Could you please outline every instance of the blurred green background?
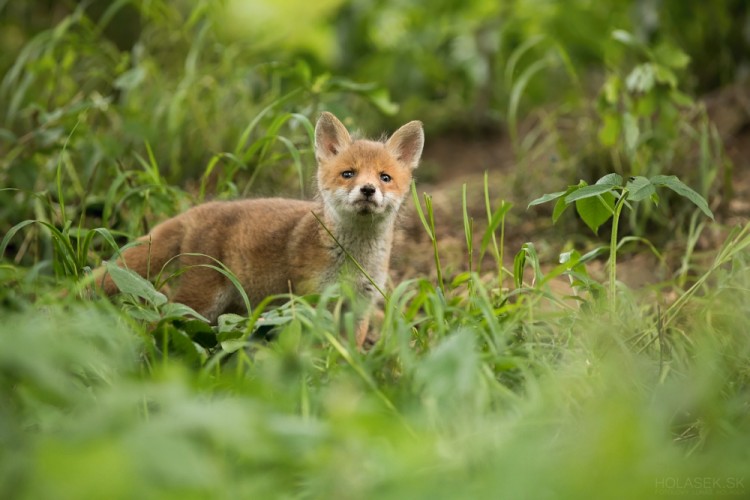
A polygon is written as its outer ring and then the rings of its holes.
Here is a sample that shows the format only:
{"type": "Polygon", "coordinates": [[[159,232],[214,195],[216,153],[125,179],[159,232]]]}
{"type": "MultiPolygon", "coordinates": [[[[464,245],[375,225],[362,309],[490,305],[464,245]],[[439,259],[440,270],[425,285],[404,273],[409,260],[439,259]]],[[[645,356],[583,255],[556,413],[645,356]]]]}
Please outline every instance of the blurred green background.
{"type": "Polygon", "coordinates": [[[294,89],[304,89],[288,107],[310,115],[322,107],[356,116],[365,133],[374,134],[419,116],[431,131],[453,129],[470,134],[509,126],[509,116],[544,106],[585,108],[583,101],[596,96],[608,75],[628,72],[639,62],[653,61],[676,68],[680,90],[692,96],[701,95],[746,77],[750,70],[749,9],[745,0],[687,3],[680,0],[556,1],[552,0],[318,1],[127,2],[85,1],[0,2],[0,70],[4,76],[0,96],[6,151],[10,139],[38,129],[45,141],[54,141],[53,132],[86,109],[99,116],[96,128],[117,154],[149,142],[173,181],[202,171],[209,154],[232,149],[241,130],[270,102],[294,89]],[[616,29],[629,33],[633,40],[624,43],[611,36],[616,29]]]}
{"type": "MultiPolygon", "coordinates": [[[[720,193],[728,200],[726,172],[718,166],[723,160],[696,98],[746,78],[750,69],[750,15],[747,1],[735,0],[689,3],[678,0],[646,1],[531,0],[503,1],[258,1],[6,1],[0,2],[0,182],[23,190],[52,191],[57,152],[67,141],[65,161],[72,180],[64,187],[69,200],[88,194],[89,205],[104,205],[114,198],[131,199],[119,186],[149,181],[138,166],[149,162],[167,182],[213,197],[266,193],[309,195],[312,163],[309,153],[311,123],[322,109],[329,109],[365,134],[376,136],[412,118],[426,123],[430,145],[447,136],[470,137],[509,136],[519,166],[536,151],[562,159],[554,168],[587,180],[613,170],[623,175],[677,173],[704,196],[720,193]],[[694,164],[694,147],[703,147],[700,168],[687,168],[685,159],[694,164]],[[554,151],[539,145],[541,136],[554,136],[554,151]]],[[[0,230],[10,229],[10,212],[32,216],[16,194],[1,193],[0,230]]],[[[164,200],[166,188],[155,190],[154,205],[167,212],[174,199],[164,200]]],[[[112,207],[103,207],[104,215],[114,217],[112,207]]],[[[423,177],[432,179],[428,161],[423,177]]]]}

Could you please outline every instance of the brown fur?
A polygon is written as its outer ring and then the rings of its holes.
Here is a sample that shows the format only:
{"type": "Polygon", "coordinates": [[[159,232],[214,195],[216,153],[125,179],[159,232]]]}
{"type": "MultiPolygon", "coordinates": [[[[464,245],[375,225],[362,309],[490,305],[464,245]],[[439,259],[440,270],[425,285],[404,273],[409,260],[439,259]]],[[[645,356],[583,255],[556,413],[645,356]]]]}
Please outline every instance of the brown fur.
{"type": "MultiPolygon", "coordinates": [[[[412,170],[417,166],[424,141],[421,123],[411,122],[400,129],[386,143],[364,140],[352,141],[344,126],[331,113],[323,113],[316,126],[316,151],[320,197],[315,202],[276,198],[204,203],[156,226],[149,235],[139,239],[141,244],[125,250],[117,262],[152,280],[172,258],[179,256],[179,265],[190,266],[181,276],[172,300],[188,305],[212,321],[224,312],[245,310],[240,294],[225,276],[202,265],[218,266],[216,262],[206,257],[187,255],[193,253],[204,254],[220,261],[237,276],[254,307],[267,296],[286,293],[305,294],[318,292],[341,279],[350,282],[358,293],[370,303],[376,299],[377,290],[348,258],[347,253],[360,264],[381,289],[385,285],[396,213],[409,188],[412,170]],[[354,172],[352,178],[344,178],[344,171],[354,172]],[[385,173],[391,178],[387,182],[382,179],[385,173]]],[[[110,276],[99,270],[99,282],[106,293],[111,295],[118,291],[110,276]]],[[[368,321],[366,316],[359,321],[357,343],[360,347],[365,339],[368,321]]]]}

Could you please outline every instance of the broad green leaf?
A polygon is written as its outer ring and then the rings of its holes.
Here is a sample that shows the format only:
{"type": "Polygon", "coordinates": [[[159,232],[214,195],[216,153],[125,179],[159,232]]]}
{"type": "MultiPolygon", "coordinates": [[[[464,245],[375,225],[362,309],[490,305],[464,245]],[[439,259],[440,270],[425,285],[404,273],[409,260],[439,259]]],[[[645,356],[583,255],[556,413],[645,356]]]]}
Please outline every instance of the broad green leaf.
{"type": "Polygon", "coordinates": [[[166,319],[185,318],[183,317],[191,316],[200,320],[196,322],[204,324],[208,324],[208,319],[201,315],[189,306],[179,303],[166,303],[161,309],[162,316],[166,319]]]}
{"type": "Polygon", "coordinates": [[[571,251],[560,254],[559,259],[559,265],[546,272],[540,284],[548,283],[552,280],[563,274],[567,274],[574,270],[586,273],[586,269],[580,262],[580,253],[572,249],[571,251]]]}
{"type": "Polygon", "coordinates": [[[217,337],[219,341],[223,341],[240,337],[244,332],[249,318],[231,313],[227,313],[219,316],[218,319],[217,337]]]}
{"type": "Polygon", "coordinates": [[[650,91],[653,89],[655,81],[655,69],[653,63],[645,63],[636,66],[626,78],[626,86],[629,91],[635,93],[645,93],[650,91]]]}
{"type": "Polygon", "coordinates": [[[162,319],[160,313],[156,310],[139,306],[126,306],[125,309],[129,317],[133,319],[147,323],[157,323],[162,319]]]}
{"type": "Polygon", "coordinates": [[[628,200],[637,202],[650,197],[655,193],[655,187],[648,179],[642,176],[637,176],[635,177],[631,177],[626,186],[628,193],[628,200]]]}
{"type": "Polygon", "coordinates": [[[654,51],[655,59],[661,64],[676,69],[683,69],[690,63],[690,57],[684,52],[677,47],[671,44],[661,44],[654,51]]]}
{"type": "Polygon", "coordinates": [[[528,204],[527,208],[554,200],[568,193],[568,191],[561,191],[559,192],[549,193],[542,196],[534,200],[528,204]]]}
{"type": "MultiPolygon", "coordinates": [[[[576,209],[579,215],[589,228],[597,235],[599,227],[612,217],[615,197],[612,193],[607,191],[602,193],[597,196],[580,198],[575,201],[576,205],[576,209]]],[[[592,188],[597,186],[588,186],[592,188]]]]}
{"type": "Polygon", "coordinates": [[[237,351],[248,345],[247,341],[241,338],[232,338],[234,339],[229,339],[221,341],[220,343],[222,350],[228,353],[232,353],[237,351]]]}
{"type": "Polygon", "coordinates": [[[587,185],[584,181],[580,181],[579,185],[573,186],[569,186],[567,190],[565,191],[563,196],[558,199],[553,210],[552,220],[554,224],[565,211],[569,205],[565,200],[565,197],[578,189],[587,185]]]}
{"type": "Polygon", "coordinates": [[[656,65],[655,68],[655,74],[656,80],[660,83],[668,85],[671,88],[677,88],[677,78],[672,70],[664,66],[656,65]]]}
{"type": "Polygon", "coordinates": [[[190,338],[187,333],[179,329],[173,324],[167,322],[162,324],[153,332],[158,344],[163,345],[165,341],[168,343],[170,351],[175,354],[181,356],[188,362],[199,366],[203,364],[207,358],[207,353],[205,349],[190,338]]]}
{"type": "Polygon", "coordinates": [[[602,177],[596,181],[595,185],[608,185],[614,187],[621,187],[623,180],[622,176],[616,173],[611,173],[602,177]]]}
{"type": "Polygon", "coordinates": [[[676,176],[672,175],[671,176],[657,175],[650,180],[653,185],[658,186],[663,186],[668,188],[680,195],[687,198],[693,203],[707,216],[712,219],[715,218],[706,201],[702,196],[679,180],[676,176]]]}
{"type": "Polygon", "coordinates": [[[565,202],[564,198],[559,198],[554,207],[552,216],[553,224],[557,221],[567,208],[570,205],[565,202]]]}
{"type": "Polygon", "coordinates": [[[166,296],[155,289],[152,283],[131,270],[125,269],[111,262],[106,265],[107,271],[121,292],[134,295],[143,299],[151,305],[158,306],[165,304],[167,300],[166,296]]]}
{"type": "Polygon", "coordinates": [[[296,351],[299,346],[302,335],[302,324],[299,319],[292,319],[287,326],[282,329],[278,338],[278,342],[281,347],[288,351],[296,351]]]}
{"type": "MultiPolygon", "coordinates": [[[[607,184],[595,184],[593,185],[585,186],[576,190],[564,198],[566,203],[571,203],[583,199],[595,197],[611,191],[613,190],[613,185],[607,184]]],[[[609,196],[614,196],[611,192],[609,196]]]]}

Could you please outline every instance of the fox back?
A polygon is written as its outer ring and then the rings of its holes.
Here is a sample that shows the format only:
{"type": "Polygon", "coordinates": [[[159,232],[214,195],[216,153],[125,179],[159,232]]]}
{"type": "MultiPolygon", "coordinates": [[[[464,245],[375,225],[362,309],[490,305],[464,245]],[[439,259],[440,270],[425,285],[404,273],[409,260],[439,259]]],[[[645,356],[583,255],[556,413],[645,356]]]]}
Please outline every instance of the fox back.
{"type": "MultiPolygon", "coordinates": [[[[276,198],[204,203],[158,225],[147,235],[139,239],[140,244],[125,250],[118,260],[118,265],[127,267],[148,278],[153,278],[175,256],[184,268],[171,299],[189,306],[213,322],[223,312],[242,312],[245,308],[239,291],[223,274],[215,270],[219,261],[237,277],[253,306],[268,296],[292,292],[302,294],[321,292],[325,287],[341,281],[348,282],[362,299],[373,303],[377,289],[384,287],[387,276],[396,215],[409,189],[413,171],[418,165],[424,142],[422,123],[413,121],[398,129],[387,141],[353,140],[342,123],[331,113],[323,113],[315,127],[315,151],[318,164],[317,179],[319,194],[315,201],[304,201],[276,198]]],[[[117,293],[117,287],[109,275],[100,269],[98,280],[107,294],[117,293]]],[[[367,325],[366,319],[360,322],[357,342],[361,345],[367,325]]]]}

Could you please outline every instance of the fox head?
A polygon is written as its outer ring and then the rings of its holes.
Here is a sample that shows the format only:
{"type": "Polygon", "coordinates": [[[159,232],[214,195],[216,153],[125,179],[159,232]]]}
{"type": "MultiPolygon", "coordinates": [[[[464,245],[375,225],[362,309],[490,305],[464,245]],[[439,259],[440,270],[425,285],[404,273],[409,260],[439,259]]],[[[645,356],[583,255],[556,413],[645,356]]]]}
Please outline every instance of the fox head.
{"type": "Polygon", "coordinates": [[[421,121],[412,121],[402,126],[387,141],[352,140],[345,126],[331,113],[324,112],[317,122],[315,132],[315,150],[318,163],[318,186],[325,205],[340,217],[350,217],[354,215],[385,216],[396,213],[410,187],[413,170],[418,166],[424,143],[424,134],[421,121]]]}

